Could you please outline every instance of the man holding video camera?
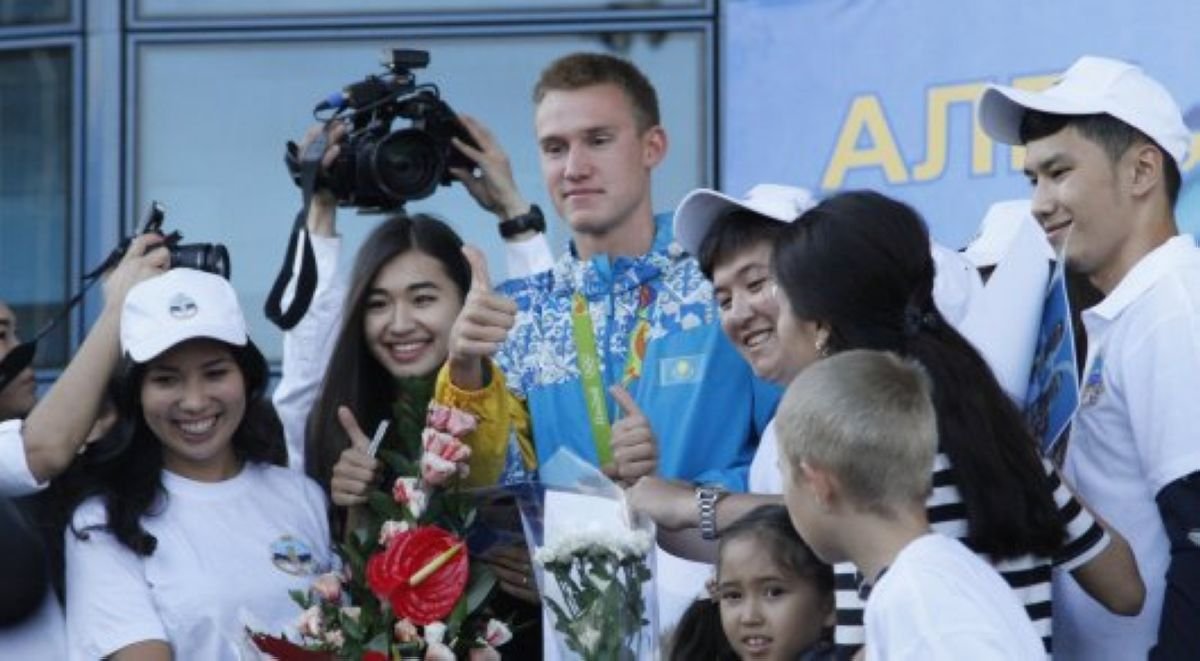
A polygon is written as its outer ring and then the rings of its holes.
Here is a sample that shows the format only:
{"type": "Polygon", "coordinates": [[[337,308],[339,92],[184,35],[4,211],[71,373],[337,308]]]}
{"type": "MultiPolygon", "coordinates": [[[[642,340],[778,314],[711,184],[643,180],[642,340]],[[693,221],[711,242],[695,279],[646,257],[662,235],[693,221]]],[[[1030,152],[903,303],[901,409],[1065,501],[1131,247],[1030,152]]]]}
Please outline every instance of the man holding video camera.
{"type": "MultiPolygon", "coordinates": [[[[711,289],[695,261],[673,240],[670,214],[654,215],[651,200],[651,174],[667,153],[668,139],[659,119],[656,91],[643,74],[628,61],[607,55],[580,52],[554,61],[543,73],[534,91],[536,133],[543,179],[555,209],[571,228],[571,247],[549,271],[503,283],[494,292],[477,283],[487,282],[486,263],[473,256],[473,287],[452,332],[447,397],[458,402],[502,399],[501,382],[527,407],[539,462],[563,446],[600,466],[623,484],[650,473],[704,484],[718,497],[725,489],[744,490],[747,468],[760,432],[778,399],[777,390],[758,381],[721,332],[711,289]]],[[[455,140],[454,145],[479,165],[480,175],[454,170],[483,208],[499,216],[505,236],[544,228],[540,210],[523,199],[513,180],[504,150],[480,122],[460,116],[479,148],[455,140]]],[[[701,589],[706,569],[676,566],[660,554],[660,602],[667,602],[665,624],[701,589]]],[[[498,571],[506,590],[529,589],[527,565],[513,563],[515,571],[498,571]]]]}

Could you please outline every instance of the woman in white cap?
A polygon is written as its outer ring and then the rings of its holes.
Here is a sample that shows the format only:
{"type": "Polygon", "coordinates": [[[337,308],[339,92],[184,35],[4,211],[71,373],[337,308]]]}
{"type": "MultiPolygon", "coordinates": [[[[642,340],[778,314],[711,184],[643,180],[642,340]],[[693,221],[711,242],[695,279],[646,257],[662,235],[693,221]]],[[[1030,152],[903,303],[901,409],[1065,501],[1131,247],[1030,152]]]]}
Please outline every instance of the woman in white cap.
{"type": "Polygon", "coordinates": [[[223,277],[179,267],[135,286],[126,297],[120,323],[121,346],[125,356],[119,383],[117,445],[111,461],[96,466],[66,533],[68,646],[70,659],[215,659],[238,658],[246,625],[277,634],[296,620],[297,609],[288,596],[289,589],[304,590],[331,560],[325,498],[318,486],[300,473],[283,468],[286,457],[279,421],[264,393],[268,378],[266,360],[249,339],[235,291],[223,277]]]}

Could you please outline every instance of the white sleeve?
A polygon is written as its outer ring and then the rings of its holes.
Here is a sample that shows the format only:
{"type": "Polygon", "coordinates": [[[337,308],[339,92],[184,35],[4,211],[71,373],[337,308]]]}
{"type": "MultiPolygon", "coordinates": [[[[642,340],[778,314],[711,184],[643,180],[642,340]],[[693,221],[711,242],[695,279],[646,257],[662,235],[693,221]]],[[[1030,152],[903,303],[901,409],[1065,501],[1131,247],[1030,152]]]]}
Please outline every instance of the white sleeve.
{"type": "Polygon", "coordinates": [[[72,661],[104,658],[125,647],[138,642],[152,640],[169,641],[144,575],[143,562],[136,554],[122,545],[110,533],[94,529],[86,532],[87,539],[80,539],[72,529],[80,531],[105,519],[99,501],[91,500],[80,506],[74,517],[72,526],[65,531],[66,599],[67,634],[69,657],[72,661]]]}
{"type": "Polygon", "coordinates": [[[311,236],[318,273],[316,289],[309,309],[297,325],[284,333],[283,346],[282,376],[272,396],[273,403],[283,425],[289,457],[289,468],[304,471],[305,429],[309,413],[320,389],[341,325],[342,308],[346,294],[346,285],[336,276],[341,243],[340,237],[311,236]]]}
{"type": "Polygon", "coordinates": [[[15,419],[0,422],[0,496],[17,497],[28,495],[44,489],[47,483],[39,483],[29,468],[22,434],[23,420],[15,419]]]}
{"type": "Polygon", "coordinates": [[[507,279],[519,279],[549,270],[553,267],[554,258],[545,234],[540,231],[533,236],[523,241],[504,241],[507,272],[507,279]]]}
{"type": "Polygon", "coordinates": [[[1147,330],[1145,335],[1122,354],[1120,367],[1121,386],[1125,393],[1133,439],[1153,495],[1171,483],[1200,469],[1200,443],[1196,442],[1195,398],[1200,391],[1200,314],[1190,311],[1170,316],[1147,330]]]}

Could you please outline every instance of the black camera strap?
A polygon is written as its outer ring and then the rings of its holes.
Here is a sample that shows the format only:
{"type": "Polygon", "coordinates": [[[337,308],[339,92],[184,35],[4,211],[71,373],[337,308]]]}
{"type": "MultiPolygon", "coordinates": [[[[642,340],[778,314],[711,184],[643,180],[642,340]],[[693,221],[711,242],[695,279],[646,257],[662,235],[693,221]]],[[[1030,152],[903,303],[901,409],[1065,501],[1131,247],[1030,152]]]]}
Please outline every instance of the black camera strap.
{"type": "Polygon", "coordinates": [[[322,132],[304,150],[299,161],[299,183],[302,191],[303,205],[295,218],[283,264],[264,304],[264,315],[284,331],[294,327],[306,314],[314,295],[317,282],[317,268],[315,256],[306,226],[306,222],[322,159],[327,143],[326,133],[322,132]],[[294,276],[296,283],[293,298],[285,312],[281,307],[283,294],[294,276]],[[302,250],[299,273],[294,272],[297,249],[302,250]]]}

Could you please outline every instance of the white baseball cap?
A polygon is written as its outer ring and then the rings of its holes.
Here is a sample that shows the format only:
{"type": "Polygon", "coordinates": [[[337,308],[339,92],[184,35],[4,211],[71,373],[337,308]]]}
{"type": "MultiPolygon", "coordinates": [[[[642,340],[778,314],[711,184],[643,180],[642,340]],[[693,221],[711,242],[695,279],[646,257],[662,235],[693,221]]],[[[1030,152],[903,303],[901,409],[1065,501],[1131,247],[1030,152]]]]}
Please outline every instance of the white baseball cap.
{"type": "Polygon", "coordinates": [[[749,190],[744,199],[739,200],[714,190],[701,188],[692,191],[679,203],[674,216],[674,230],[676,241],[689,253],[696,255],[703,240],[714,222],[730,212],[737,210],[749,211],[782,223],[790,223],[817,203],[812,194],[804,188],[775,184],[759,184],[749,190]]]}
{"type": "Polygon", "coordinates": [[[230,283],[221,276],[189,268],[175,268],[139,283],[129,290],[124,301],[120,323],[121,348],[137,363],[145,363],[181,342],[197,338],[210,338],[236,346],[245,346],[248,341],[246,325],[236,293],[230,283]]]}
{"type": "Polygon", "coordinates": [[[1145,74],[1140,67],[1118,60],[1094,56],[1084,56],[1079,59],[1050,87],[1043,91],[1035,92],[997,85],[989,85],[981,99],[979,118],[984,131],[995,140],[1008,144],[1021,144],[1019,132],[1022,119],[1027,109],[1058,115],[1083,115],[1105,113],[1141,131],[1182,165],[1186,157],[1191,141],[1191,134],[1184,122],[1180,108],[1168,91],[1159,83],[1145,74]]]}

